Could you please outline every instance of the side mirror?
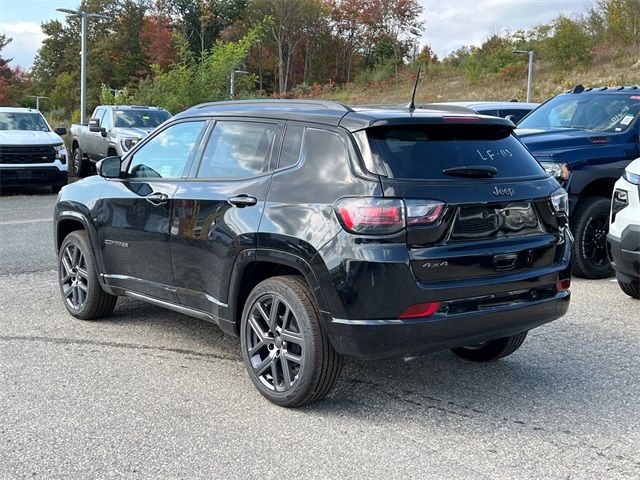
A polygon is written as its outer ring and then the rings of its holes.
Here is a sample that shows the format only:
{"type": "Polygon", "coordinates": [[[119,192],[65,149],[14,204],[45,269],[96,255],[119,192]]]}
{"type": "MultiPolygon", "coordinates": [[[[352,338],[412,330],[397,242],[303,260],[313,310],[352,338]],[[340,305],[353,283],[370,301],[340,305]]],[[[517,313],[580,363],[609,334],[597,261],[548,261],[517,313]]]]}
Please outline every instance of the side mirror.
{"type": "Polygon", "coordinates": [[[57,135],[62,136],[67,134],[67,129],[64,127],[56,127],[54,131],[57,135]]]}
{"type": "Polygon", "coordinates": [[[104,178],[121,178],[121,158],[118,156],[113,156],[111,157],[107,157],[96,163],[96,170],[97,174],[104,178]]]}
{"type": "Polygon", "coordinates": [[[515,120],[516,116],[514,115],[508,115],[504,118],[508,120],[509,120],[515,124],[516,123],[515,120]]]}
{"type": "Polygon", "coordinates": [[[91,118],[88,123],[89,129],[90,132],[94,132],[97,133],[101,131],[100,122],[100,120],[96,118],[91,118]]]}

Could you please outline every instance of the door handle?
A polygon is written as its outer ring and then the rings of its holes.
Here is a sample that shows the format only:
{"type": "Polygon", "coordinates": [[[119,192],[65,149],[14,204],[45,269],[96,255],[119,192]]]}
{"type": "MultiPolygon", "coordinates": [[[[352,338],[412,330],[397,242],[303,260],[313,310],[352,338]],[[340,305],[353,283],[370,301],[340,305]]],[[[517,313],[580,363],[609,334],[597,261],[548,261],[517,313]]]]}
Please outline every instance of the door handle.
{"type": "Polygon", "coordinates": [[[162,193],[151,193],[145,197],[148,202],[154,205],[161,205],[167,203],[169,199],[169,195],[162,193]]]}
{"type": "Polygon", "coordinates": [[[254,197],[246,195],[238,195],[240,196],[231,197],[227,199],[228,203],[237,207],[242,208],[249,206],[253,206],[257,204],[257,199],[254,197]]]}

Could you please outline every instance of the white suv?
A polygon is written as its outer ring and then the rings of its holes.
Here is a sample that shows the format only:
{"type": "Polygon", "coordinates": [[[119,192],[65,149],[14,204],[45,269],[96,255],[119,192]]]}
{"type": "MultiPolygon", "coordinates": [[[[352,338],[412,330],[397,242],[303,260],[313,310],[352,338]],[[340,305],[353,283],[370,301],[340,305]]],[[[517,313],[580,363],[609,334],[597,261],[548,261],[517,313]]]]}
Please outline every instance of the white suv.
{"type": "Polygon", "coordinates": [[[627,166],[624,175],[616,182],[611,205],[610,227],[607,239],[609,255],[616,273],[619,285],[625,293],[636,299],[640,298],[640,157],[627,166]]]}
{"type": "Polygon", "coordinates": [[[26,108],[0,107],[0,187],[11,185],[50,185],[54,192],[58,192],[67,182],[67,153],[63,140],[60,135],[66,135],[66,128],[52,129],[39,111],[34,109],[26,108]]]}

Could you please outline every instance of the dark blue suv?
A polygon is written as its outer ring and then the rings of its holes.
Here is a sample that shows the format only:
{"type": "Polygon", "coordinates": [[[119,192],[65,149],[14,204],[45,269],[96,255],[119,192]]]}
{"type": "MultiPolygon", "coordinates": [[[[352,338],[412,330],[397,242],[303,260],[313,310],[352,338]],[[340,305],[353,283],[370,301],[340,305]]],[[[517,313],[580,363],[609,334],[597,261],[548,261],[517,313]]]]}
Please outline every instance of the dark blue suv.
{"type": "Polygon", "coordinates": [[[548,172],[552,174],[569,193],[570,225],[575,237],[573,256],[574,271],[577,275],[588,278],[602,278],[612,275],[613,271],[607,255],[606,239],[608,230],[610,202],[615,182],[623,175],[625,167],[633,160],[640,156],[640,90],[639,86],[592,89],[578,85],[569,92],[556,96],[536,109],[519,123],[516,133],[548,172]]]}

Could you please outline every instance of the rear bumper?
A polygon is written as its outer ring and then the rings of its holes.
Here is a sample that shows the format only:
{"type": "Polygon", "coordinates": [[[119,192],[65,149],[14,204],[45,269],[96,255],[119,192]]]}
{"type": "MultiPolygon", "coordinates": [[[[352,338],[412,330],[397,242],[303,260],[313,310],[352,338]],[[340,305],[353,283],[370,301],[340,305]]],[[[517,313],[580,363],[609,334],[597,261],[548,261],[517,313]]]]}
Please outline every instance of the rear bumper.
{"type": "Polygon", "coordinates": [[[66,185],[68,181],[68,174],[66,170],[61,170],[55,167],[27,166],[29,167],[6,167],[0,168],[0,182],[3,186],[36,185],[49,185],[53,186],[66,185]]]}
{"type": "Polygon", "coordinates": [[[627,282],[634,279],[640,279],[640,225],[629,225],[624,230],[620,238],[615,236],[610,233],[607,237],[607,243],[609,256],[618,279],[627,282]]]}
{"type": "Polygon", "coordinates": [[[569,306],[570,294],[567,290],[550,298],[495,307],[459,314],[437,313],[427,318],[401,320],[397,319],[383,320],[348,320],[328,318],[328,332],[334,348],[343,355],[366,359],[379,359],[426,353],[474,344],[523,332],[554,320],[565,314],[569,306]]]}

